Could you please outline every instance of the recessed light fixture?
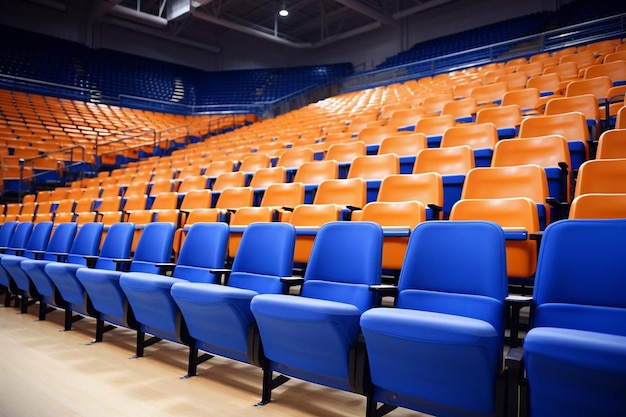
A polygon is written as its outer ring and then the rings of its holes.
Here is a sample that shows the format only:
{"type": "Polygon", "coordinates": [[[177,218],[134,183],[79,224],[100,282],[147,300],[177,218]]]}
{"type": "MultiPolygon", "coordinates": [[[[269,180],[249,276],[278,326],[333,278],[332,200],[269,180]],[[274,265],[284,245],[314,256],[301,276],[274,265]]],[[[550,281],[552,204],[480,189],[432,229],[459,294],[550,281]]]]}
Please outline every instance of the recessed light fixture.
{"type": "Polygon", "coordinates": [[[281,17],[285,17],[289,15],[289,11],[285,8],[283,8],[278,12],[281,17]]]}

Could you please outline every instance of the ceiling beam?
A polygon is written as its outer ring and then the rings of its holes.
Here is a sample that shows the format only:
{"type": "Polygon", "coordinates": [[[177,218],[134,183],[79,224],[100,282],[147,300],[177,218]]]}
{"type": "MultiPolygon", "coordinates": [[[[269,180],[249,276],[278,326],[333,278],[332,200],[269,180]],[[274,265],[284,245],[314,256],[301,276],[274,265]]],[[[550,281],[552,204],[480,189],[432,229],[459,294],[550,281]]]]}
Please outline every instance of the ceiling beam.
{"type": "Polygon", "coordinates": [[[374,9],[356,0],[335,0],[336,2],[341,4],[352,9],[377,21],[383,24],[390,26],[397,26],[400,24],[391,17],[385,14],[381,13],[374,9]]]}
{"type": "Polygon", "coordinates": [[[393,18],[399,20],[408,16],[431,9],[449,3],[456,1],[454,0],[433,0],[410,8],[399,11],[393,14],[393,18]]]}
{"type": "Polygon", "coordinates": [[[190,46],[197,49],[217,54],[221,52],[221,48],[220,47],[179,37],[174,36],[168,32],[163,31],[125,20],[117,18],[105,17],[103,21],[110,24],[127,29],[163,39],[169,41],[180,44],[190,46]]]}

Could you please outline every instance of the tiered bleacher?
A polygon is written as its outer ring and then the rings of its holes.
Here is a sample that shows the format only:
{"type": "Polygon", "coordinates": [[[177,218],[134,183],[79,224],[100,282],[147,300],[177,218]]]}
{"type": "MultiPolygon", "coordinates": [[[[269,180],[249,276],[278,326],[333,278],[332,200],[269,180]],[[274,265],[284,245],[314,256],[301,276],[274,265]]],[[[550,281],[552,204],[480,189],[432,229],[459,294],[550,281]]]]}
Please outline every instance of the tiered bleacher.
{"type": "MultiPolygon", "coordinates": [[[[5,287],[5,307],[19,305],[23,314],[39,302],[39,318],[62,309],[67,331],[78,316],[95,319],[95,341],[102,341],[106,332],[120,326],[137,332],[136,357],[162,339],[189,347],[188,377],[213,354],[262,368],[260,405],[269,404],[273,390],[291,377],[363,395],[367,417],[381,416],[398,406],[436,415],[550,415],[625,415],[626,351],[624,264],[626,169],[625,40],[622,36],[333,96],[285,114],[217,134],[169,152],[116,157],[112,168],[48,191],[29,194],[20,203],[6,204],[1,233],[0,284],[5,287]]],[[[2,110],[7,128],[25,122],[28,107],[39,102],[65,109],[66,123],[49,123],[64,138],[90,114],[95,121],[107,116],[110,130],[182,123],[162,121],[169,115],[6,92],[2,110]]],[[[269,78],[288,80],[292,72],[267,70],[250,77],[266,85],[253,93],[271,100],[269,78]]],[[[298,75],[284,91],[299,85],[298,75]]]]}

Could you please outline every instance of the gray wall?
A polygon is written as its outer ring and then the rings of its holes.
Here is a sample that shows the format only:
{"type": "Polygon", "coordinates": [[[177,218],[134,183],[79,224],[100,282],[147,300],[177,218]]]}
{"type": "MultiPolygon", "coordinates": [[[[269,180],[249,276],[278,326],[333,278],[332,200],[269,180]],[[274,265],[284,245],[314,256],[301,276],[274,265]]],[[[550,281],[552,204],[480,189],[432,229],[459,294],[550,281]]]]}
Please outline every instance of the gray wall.
{"type": "MultiPolygon", "coordinates": [[[[221,51],[217,53],[201,49],[195,45],[184,45],[116,26],[99,23],[91,24],[87,21],[77,22],[68,16],[50,9],[43,9],[28,2],[13,0],[3,0],[0,23],[52,35],[63,39],[76,41],[95,48],[106,48],[176,63],[209,71],[279,67],[351,62],[358,71],[370,69],[381,63],[385,58],[407,49],[416,43],[500,21],[544,10],[555,10],[559,4],[568,2],[563,0],[529,0],[512,2],[504,0],[461,0],[403,19],[398,27],[384,27],[351,38],[314,49],[296,49],[233,31],[227,32],[218,38],[207,39],[207,44],[220,46],[221,51]]],[[[81,1],[71,3],[80,14],[81,1]]]]}

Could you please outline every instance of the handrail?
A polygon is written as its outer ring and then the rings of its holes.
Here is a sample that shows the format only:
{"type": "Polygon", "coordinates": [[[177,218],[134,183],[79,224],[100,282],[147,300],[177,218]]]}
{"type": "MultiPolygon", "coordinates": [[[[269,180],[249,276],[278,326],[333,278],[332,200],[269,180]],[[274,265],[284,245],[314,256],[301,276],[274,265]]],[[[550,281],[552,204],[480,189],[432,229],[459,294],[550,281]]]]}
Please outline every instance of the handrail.
{"type": "MultiPolygon", "coordinates": [[[[18,201],[21,201],[23,192],[22,187],[23,180],[30,178],[31,179],[47,174],[45,172],[39,173],[35,173],[33,169],[33,174],[27,177],[24,177],[24,168],[26,163],[32,163],[34,169],[34,161],[46,158],[53,154],[61,153],[66,154],[69,150],[70,156],[69,165],[64,163],[63,169],[67,172],[76,164],[85,162],[85,146],[81,145],[75,145],[47,152],[46,153],[29,158],[20,158],[19,161],[20,173],[18,185],[18,201]],[[74,161],[74,149],[80,149],[81,153],[81,159],[74,161]]],[[[57,159],[57,168],[58,170],[61,161],[57,159]]]]}
{"type": "Polygon", "coordinates": [[[514,46],[523,42],[536,41],[538,46],[535,50],[522,52],[516,55],[507,55],[506,59],[514,58],[540,52],[557,50],[566,47],[584,44],[599,40],[623,36],[626,32],[625,26],[626,14],[619,14],[586,22],[521,37],[488,45],[416,61],[400,65],[363,72],[343,78],[341,92],[347,92],[424,77],[485,64],[502,60],[504,56],[494,57],[494,50],[501,47],[514,46]],[[478,59],[467,59],[461,63],[460,59],[449,65],[443,65],[446,59],[477,55],[478,59]],[[606,32],[606,25],[615,25],[614,31],[606,32]],[[586,32],[580,29],[588,29],[586,32]],[[594,35],[588,32],[593,31],[594,35]]]}

